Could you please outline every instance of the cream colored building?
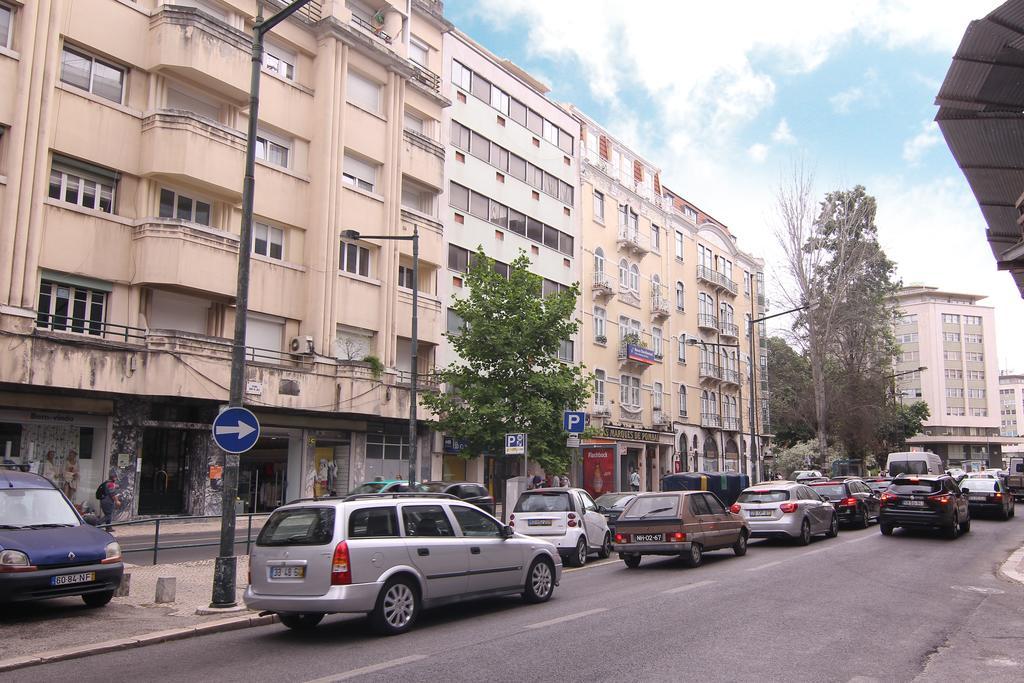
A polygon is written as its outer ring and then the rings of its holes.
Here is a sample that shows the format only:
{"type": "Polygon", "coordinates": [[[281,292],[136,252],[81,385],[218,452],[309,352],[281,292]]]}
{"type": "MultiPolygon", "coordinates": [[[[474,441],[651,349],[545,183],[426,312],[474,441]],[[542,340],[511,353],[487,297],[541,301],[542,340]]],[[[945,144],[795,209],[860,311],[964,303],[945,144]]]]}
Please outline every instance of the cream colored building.
{"type": "Polygon", "coordinates": [[[1000,432],[1001,436],[1015,438],[1017,443],[1004,446],[1003,451],[1004,455],[1012,454],[1017,455],[1024,452],[1024,374],[1004,372],[999,375],[999,400],[1000,432]]]}
{"type": "MultiPolygon", "coordinates": [[[[41,468],[52,450],[55,476],[84,504],[110,467],[116,471],[129,503],[122,515],[219,511],[219,452],[210,441],[210,423],[227,398],[250,66],[251,27],[257,0],[0,0],[0,99],[0,445],[9,459],[41,468]]],[[[341,240],[344,229],[369,234],[420,235],[420,372],[432,369],[443,330],[440,278],[446,259],[439,209],[444,184],[443,97],[440,85],[442,35],[450,29],[439,0],[325,0],[283,23],[268,38],[263,65],[256,187],[253,253],[246,400],[262,420],[263,434],[255,449],[241,457],[240,496],[246,509],[264,509],[298,496],[346,489],[373,476],[402,477],[408,468],[409,354],[411,306],[411,243],[341,240]]],[[[423,429],[418,451],[430,453],[432,436],[423,429]]]]}
{"type": "MultiPolygon", "coordinates": [[[[590,442],[584,454],[584,484],[592,487],[595,476],[604,490],[628,490],[631,471],[638,470],[642,490],[656,490],[665,471],[752,471],[749,446],[750,416],[748,316],[758,317],[764,312],[762,261],[741,251],[729,229],[662,185],[659,170],[578,109],[570,108],[581,122],[581,201],[583,246],[582,361],[597,376],[590,408],[592,423],[602,428],[604,437],[590,442]]],[[[761,411],[756,411],[758,439],[768,431],[761,411]]],[[[760,328],[754,330],[755,356],[761,359],[760,328]]]]}
{"type": "Polygon", "coordinates": [[[1014,441],[1000,435],[999,384],[994,311],[992,307],[979,305],[984,296],[944,291],[931,286],[913,285],[901,289],[894,298],[899,314],[894,330],[900,351],[896,358],[895,373],[907,373],[895,377],[897,398],[904,403],[922,400],[928,404],[931,416],[924,424],[922,433],[908,439],[907,445],[936,453],[950,466],[1002,465],[1001,447],[1014,441]]]}

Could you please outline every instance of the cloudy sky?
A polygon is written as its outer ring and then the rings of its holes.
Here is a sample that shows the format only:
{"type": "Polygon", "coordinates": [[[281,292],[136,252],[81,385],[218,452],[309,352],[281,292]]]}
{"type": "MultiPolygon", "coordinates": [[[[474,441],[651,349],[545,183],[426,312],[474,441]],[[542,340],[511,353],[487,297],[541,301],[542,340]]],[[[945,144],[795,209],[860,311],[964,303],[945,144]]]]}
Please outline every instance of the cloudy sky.
{"type": "Polygon", "coordinates": [[[934,99],[968,23],[997,7],[1002,0],[752,0],[619,2],[600,0],[445,0],[445,13],[457,26],[496,53],[509,58],[552,86],[551,98],[578,105],[642,155],[661,167],[664,183],[728,225],[745,249],[766,257],[771,288],[782,285],[770,264],[779,254],[774,235],[774,197],[782,174],[799,158],[814,171],[817,193],[861,183],[878,198],[880,239],[904,281],[989,296],[984,303],[996,308],[1000,368],[1024,371],[1024,305],[1008,274],[996,272],[993,256],[983,237],[986,226],[971,192],[934,122],[934,99]]]}

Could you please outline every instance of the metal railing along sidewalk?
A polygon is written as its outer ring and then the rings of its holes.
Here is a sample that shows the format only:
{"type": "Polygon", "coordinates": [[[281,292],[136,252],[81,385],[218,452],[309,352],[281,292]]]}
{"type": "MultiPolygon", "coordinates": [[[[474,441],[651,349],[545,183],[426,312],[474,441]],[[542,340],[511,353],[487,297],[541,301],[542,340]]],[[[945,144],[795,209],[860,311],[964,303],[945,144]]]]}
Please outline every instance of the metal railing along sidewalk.
{"type": "MultiPolygon", "coordinates": [[[[159,517],[112,523],[109,528],[114,529],[135,527],[143,525],[156,525],[152,534],[152,545],[148,547],[127,549],[122,546],[122,554],[152,552],[152,564],[157,564],[160,551],[210,547],[220,547],[219,526],[215,529],[207,530],[193,530],[188,533],[217,533],[218,537],[214,541],[194,543],[178,543],[171,545],[160,545],[161,527],[163,523],[165,536],[171,534],[167,527],[189,522],[193,522],[201,520],[220,520],[222,515],[203,515],[201,516],[177,516],[159,517]]],[[[238,538],[239,529],[236,525],[236,535],[235,544],[245,543],[246,548],[245,552],[248,556],[253,539],[253,517],[269,518],[270,512],[239,514],[236,519],[247,518],[244,541],[238,538]]],[[[98,528],[108,528],[109,525],[97,524],[98,528]]],[[[141,536],[145,538],[151,535],[147,533],[141,536]]]]}

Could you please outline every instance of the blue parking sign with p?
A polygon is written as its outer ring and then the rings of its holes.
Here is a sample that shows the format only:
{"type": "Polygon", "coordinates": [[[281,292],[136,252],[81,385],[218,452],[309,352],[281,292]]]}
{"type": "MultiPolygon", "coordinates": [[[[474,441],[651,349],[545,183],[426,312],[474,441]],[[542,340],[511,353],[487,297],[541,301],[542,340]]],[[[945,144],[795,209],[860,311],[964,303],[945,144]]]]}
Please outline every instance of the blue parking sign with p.
{"type": "Polygon", "coordinates": [[[571,434],[579,434],[584,431],[585,423],[585,412],[581,411],[565,411],[563,417],[563,427],[565,431],[571,434]]]}

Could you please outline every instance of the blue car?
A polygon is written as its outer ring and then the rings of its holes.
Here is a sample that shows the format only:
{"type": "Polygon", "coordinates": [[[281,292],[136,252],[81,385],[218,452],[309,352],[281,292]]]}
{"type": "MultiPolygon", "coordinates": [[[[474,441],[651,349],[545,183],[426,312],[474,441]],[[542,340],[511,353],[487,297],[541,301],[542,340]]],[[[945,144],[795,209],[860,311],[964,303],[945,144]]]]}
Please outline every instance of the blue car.
{"type": "Polygon", "coordinates": [[[50,481],[40,476],[7,468],[0,468],[0,604],[79,595],[89,607],[101,607],[110,601],[122,578],[123,566],[120,546],[110,534],[87,524],[68,500],[50,481]]]}

